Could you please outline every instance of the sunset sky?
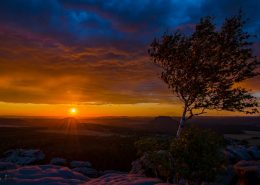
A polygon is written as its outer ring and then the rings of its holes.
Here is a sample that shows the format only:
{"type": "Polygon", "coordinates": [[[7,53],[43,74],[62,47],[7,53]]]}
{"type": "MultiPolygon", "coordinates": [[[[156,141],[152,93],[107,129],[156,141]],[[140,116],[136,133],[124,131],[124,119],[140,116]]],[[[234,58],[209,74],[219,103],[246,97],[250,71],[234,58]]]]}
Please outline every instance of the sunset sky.
{"type": "MultiPolygon", "coordinates": [[[[241,7],[249,21],[246,26],[246,30],[252,34],[258,34],[254,48],[255,54],[260,57],[260,0],[217,0],[213,1],[203,0],[88,0],[1,0],[0,5],[0,115],[39,116],[68,116],[70,108],[75,107],[79,116],[144,116],[167,115],[179,115],[181,106],[165,85],[159,78],[160,70],[150,62],[147,50],[153,38],[162,35],[165,31],[169,32],[180,30],[185,32],[193,29],[194,25],[202,16],[211,15],[215,17],[217,25],[221,24],[225,17],[236,14],[241,7]]],[[[260,98],[260,77],[244,83],[256,96],[260,98]]],[[[208,115],[222,115],[226,113],[212,112],[208,115]]]]}

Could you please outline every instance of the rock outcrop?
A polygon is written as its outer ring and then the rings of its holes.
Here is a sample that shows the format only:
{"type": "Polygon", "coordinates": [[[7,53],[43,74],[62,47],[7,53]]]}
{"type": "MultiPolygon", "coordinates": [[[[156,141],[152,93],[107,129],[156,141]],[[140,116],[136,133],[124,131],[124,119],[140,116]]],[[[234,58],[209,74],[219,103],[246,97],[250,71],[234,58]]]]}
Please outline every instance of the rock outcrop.
{"type": "Polygon", "coordinates": [[[215,185],[231,185],[233,180],[235,179],[235,173],[234,169],[232,165],[228,165],[227,167],[224,167],[220,173],[221,174],[218,174],[215,181],[215,185]]]}
{"type": "Polygon", "coordinates": [[[89,180],[89,178],[85,176],[66,167],[57,166],[53,165],[41,165],[37,166],[36,165],[32,166],[25,166],[19,167],[15,169],[3,171],[0,171],[0,176],[1,180],[0,184],[2,183],[5,185],[37,185],[41,184],[48,185],[77,185],[82,184],[89,180]]]}
{"type": "Polygon", "coordinates": [[[234,169],[238,177],[238,181],[237,185],[255,185],[259,184],[260,180],[260,161],[240,161],[234,165],[234,169]]]}
{"type": "Polygon", "coordinates": [[[76,167],[78,168],[73,168],[73,170],[82,174],[88,177],[90,177],[94,178],[98,176],[99,174],[97,170],[92,168],[86,167],[76,167]]]}
{"type": "Polygon", "coordinates": [[[0,171],[4,171],[12,169],[15,169],[19,166],[15,164],[10,162],[0,162],[0,171]]]}
{"type": "Polygon", "coordinates": [[[93,165],[88,161],[71,161],[70,165],[72,168],[85,167],[90,167],[93,165]]]}
{"type": "Polygon", "coordinates": [[[229,162],[234,164],[235,163],[242,160],[250,161],[251,160],[256,160],[260,159],[260,149],[258,147],[254,146],[252,146],[248,148],[244,146],[240,145],[228,145],[224,151],[224,152],[229,162]]]}
{"type": "Polygon", "coordinates": [[[250,160],[251,158],[250,154],[248,153],[247,148],[243,147],[245,146],[236,145],[238,146],[234,145],[229,145],[231,146],[227,146],[226,149],[229,159],[232,160],[236,161],[243,160],[250,160]]]}
{"type": "Polygon", "coordinates": [[[148,178],[141,175],[131,174],[126,174],[109,173],[111,174],[107,174],[95,179],[93,179],[85,183],[84,185],[171,185],[167,183],[164,183],[160,180],[156,178],[148,178]]]}
{"type": "Polygon", "coordinates": [[[4,153],[4,158],[0,159],[0,161],[7,162],[16,163],[14,164],[21,165],[29,165],[41,160],[43,160],[45,157],[44,153],[40,150],[36,149],[31,149],[27,150],[23,149],[17,149],[13,150],[10,150],[4,153]]]}
{"type": "Polygon", "coordinates": [[[70,167],[73,168],[71,169],[82,174],[88,177],[96,177],[100,174],[99,173],[96,169],[92,168],[92,166],[90,162],[86,161],[71,161],[70,163],[70,167]]]}
{"type": "MultiPolygon", "coordinates": [[[[53,158],[50,165],[30,165],[44,159],[44,155],[42,151],[38,150],[27,150],[19,149],[17,150],[10,150],[5,153],[5,157],[0,160],[0,184],[2,183],[6,185],[37,185],[41,184],[48,185],[114,185],[171,185],[167,183],[163,183],[159,178],[149,178],[145,176],[147,169],[152,169],[155,167],[146,154],[132,163],[133,168],[132,168],[131,173],[127,173],[109,170],[110,171],[99,172],[93,168],[90,162],[86,161],[71,161],[69,164],[66,159],[60,158],[53,158]],[[67,165],[68,167],[62,166],[67,165]]],[[[260,149],[257,147],[249,147],[249,148],[239,145],[229,145],[224,151],[229,159],[230,165],[223,169],[223,173],[219,174],[215,183],[217,185],[229,185],[233,183],[240,185],[257,185],[260,181],[260,163],[259,159],[260,149]]],[[[158,155],[162,157],[169,157],[166,151],[158,151],[158,155]]],[[[186,182],[184,179],[183,181],[184,185],[186,182]]]]}
{"type": "Polygon", "coordinates": [[[50,164],[56,165],[65,166],[67,162],[67,160],[63,158],[52,158],[50,162],[50,164]]]}
{"type": "Polygon", "coordinates": [[[5,185],[37,185],[41,184],[48,185],[170,185],[165,183],[158,179],[154,178],[148,178],[140,175],[123,173],[109,173],[100,177],[91,179],[82,174],[75,171],[67,167],[51,165],[34,165],[32,166],[22,166],[15,169],[11,169],[3,171],[0,171],[0,184],[2,183],[5,185]]]}
{"type": "Polygon", "coordinates": [[[247,149],[248,152],[254,159],[259,160],[260,160],[260,149],[259,148],[255,146],[252,146],[247,149]]]}

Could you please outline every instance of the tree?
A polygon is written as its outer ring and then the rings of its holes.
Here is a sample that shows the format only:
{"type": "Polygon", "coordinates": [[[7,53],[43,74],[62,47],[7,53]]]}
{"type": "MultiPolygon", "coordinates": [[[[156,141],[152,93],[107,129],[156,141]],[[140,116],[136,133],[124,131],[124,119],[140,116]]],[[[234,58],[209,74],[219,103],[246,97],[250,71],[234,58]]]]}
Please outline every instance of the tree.
{"type": "Polygon", "coordinates": [[[242,20],[242,12],[237,15],[226,19],[220,29],[216,28],[212,17],[203,17],[196,26],[193,34],[187,35],[177,32],[170,34],[164,34],[161,39],[154,39],[150,46],[148,52],[153,62],[162,68],[161,78],[167,84],[169,88],[181,101],[183,105],[183,111],[179,126],[177,133],[177,137],[179,136],[183,127],[185,122],[196,115],[204,114],[206,109],[213,110],[222,110],[243,112],[249,114],[257,113],[258,104],[256,98],[249,93],[250,92],[238,84],[245,80],[259,75],[256,70],[260,62],[254,55],[251,47],[253,43],[250,41],[253,36],[243,30],[246,21],[242,20]]]}

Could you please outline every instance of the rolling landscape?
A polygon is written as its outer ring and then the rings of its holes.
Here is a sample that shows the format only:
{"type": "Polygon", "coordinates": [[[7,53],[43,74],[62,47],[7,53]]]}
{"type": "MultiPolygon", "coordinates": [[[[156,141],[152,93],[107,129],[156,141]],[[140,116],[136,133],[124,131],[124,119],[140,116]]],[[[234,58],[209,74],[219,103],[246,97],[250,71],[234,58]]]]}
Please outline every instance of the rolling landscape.
{"type": "MultiPolygon", "coordinates": [[[[1,141],[0,150],[0,154],[8,150],[16,148],[23,148],[28,149],[33,148],[40,149],[46,154],[46,158],[41,163],[48,162],[55,157],[63,157],[70,160],[83,160],[87,159],[93,163],[94,167],[100,170],[104,170],[115,169],[125,171],[131,170],[131,162],[137,158],[134,142],[143,137],[161,136],[166,137],[172,137],[177,130],[178,124],[178,117],[159,116],[155,118],[149,117],[103,117],[82,119],[70,118],[0,118],[0,137],[1,141]]],[[[254,117],[199,117],[191,121],[187,127],[198,127],[206,129],[212,129],[220,134],[224,134],[228,138],[237,140],[248,145],[256,145],[260,146],[260,118],[256,116],[254,117]]]]}

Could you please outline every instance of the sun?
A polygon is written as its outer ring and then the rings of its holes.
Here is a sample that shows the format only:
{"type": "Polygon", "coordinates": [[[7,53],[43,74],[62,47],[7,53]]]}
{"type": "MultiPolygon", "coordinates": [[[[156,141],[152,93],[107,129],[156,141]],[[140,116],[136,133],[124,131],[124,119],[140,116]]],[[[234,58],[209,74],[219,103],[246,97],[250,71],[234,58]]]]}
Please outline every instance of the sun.
{"type": "Polygon", "coordinates": [[[77,109],[73,107],[71,108],[70,108],[69,112],[71,112],[69,113],[73,115],[77,114],[77,109]]]}

